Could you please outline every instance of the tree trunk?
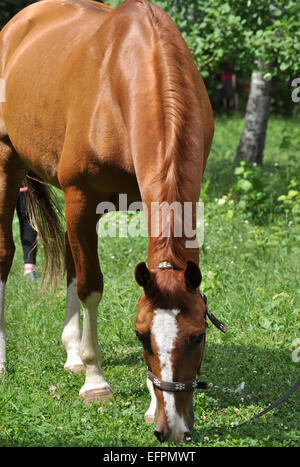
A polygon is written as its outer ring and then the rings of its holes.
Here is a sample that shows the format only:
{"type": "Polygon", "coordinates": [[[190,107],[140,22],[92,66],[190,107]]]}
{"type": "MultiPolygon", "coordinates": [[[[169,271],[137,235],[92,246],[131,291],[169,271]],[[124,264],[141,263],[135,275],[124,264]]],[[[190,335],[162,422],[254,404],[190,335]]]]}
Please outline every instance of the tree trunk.
{"type": "Polygon", "coordinates": [[[258,72],[253,72],[251,78],[251,86],[246,111],[244,128],[236,154],[235,165],[239,165],[241,160],[245,160],[253,162],[253,163],[262,164],[266,133],[268,120],[270,111],[271,93],[271,80],[267,81],[263,79],[263,75],[258,72]]]}

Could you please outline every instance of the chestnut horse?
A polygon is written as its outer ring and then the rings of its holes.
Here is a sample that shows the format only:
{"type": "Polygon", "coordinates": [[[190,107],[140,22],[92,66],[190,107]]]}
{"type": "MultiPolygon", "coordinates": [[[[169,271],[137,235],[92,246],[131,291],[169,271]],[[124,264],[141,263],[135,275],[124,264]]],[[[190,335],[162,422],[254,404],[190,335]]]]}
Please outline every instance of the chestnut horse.
{"type": "MultiPolygon", "coordinates": [[[[43,0],[22,10],[3,29],[0,36],[0,73],[3,101],[0,107],[0,267],[1,280],[0,349],[0,372],[5,373],[4,291],[15,250],[12,234],[12,220],[20,186],[30,173],[39,180],[31,191],[39,205],[43,204],[47,230],[58,238],[47,241],[42,227],[40,233],[47,246],[52,248],[50,261],[59,262],[61,236],[45,185],[51,185],[63,191],[65,201],[67,274],[67,308],[61,340],[68,351],[65,369],[78,372],[84,369],[86,378],[79,395],[87,402],[111,397],[111,390],[101,371],[97,331],[97,309],[102,296],[103,282],[97,251],[97,204],[104,201],[117,203],[119,193],[127,194],[129,201],[142,200],[150,214],[152,203],[191,203],[193,208],[191,224],[194,232],[196,224],[196,205],[200,195],[200,187],[213,135],[212,111],[204,84],[185,43],[173,22],[163,10],[145,0],[126,0],[115,9],[89,0],[43,0]],[[81,335],[79,316],[81,304],[84,312],[83,330],[81,335]]],[[[187,234],[174,235],[175,220],[169,211],[170,236],[164,235],[160,226],[157,235],[152,234],[151,226],[161,218],[148,217],[148,262],[138,264],[135,271],[136,280],[142,288],[135,325],[136,336],[142,341],[144,358],[148,369],[147,383],[152,399],[146,418],[146,422],[155,422],[155,434],[159,440],[183,441],[190,433],[193,423],[192,397],[196,375],[202,360],[205,342],[205,322],[206,306],[199,289],[201,278],[198,246],[187,247],[187,234]]]]}

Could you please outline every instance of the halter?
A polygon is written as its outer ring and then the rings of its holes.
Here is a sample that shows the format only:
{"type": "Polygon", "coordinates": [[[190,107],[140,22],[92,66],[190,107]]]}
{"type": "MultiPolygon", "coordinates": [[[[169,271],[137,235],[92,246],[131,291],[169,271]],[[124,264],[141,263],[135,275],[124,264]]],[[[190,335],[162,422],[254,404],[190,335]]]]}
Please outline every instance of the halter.
{"type": "MultiPolygon", "coordinates": [[[[170,382],[164,381],[154,375],[151,371],[149,367],[147,367],[147,371],[148,379],[152,382],[154,386],[163,391],[176,392],[186,392],[191,391],[195,389],[207,389],[207,383],[203,382],[197,381],[197,376],[193,380],[181,382],[170,382]]],[[[207,316],[216,327],[225,334],[227,326],[220,322],[207,307],[207,298],[204,293],[199,290],[202,298],[206,306],[205,321],[207,316]]],[[[162,270],[167,269],[180,270],[167,261],[163,261],[150,269],[158,269],[162,270]]],[[[200,366],[197,371],[197,375],[200,373],[200,366]]],[[[206,327],[208,327],[208,324],[206,320],[206,327]]]]}

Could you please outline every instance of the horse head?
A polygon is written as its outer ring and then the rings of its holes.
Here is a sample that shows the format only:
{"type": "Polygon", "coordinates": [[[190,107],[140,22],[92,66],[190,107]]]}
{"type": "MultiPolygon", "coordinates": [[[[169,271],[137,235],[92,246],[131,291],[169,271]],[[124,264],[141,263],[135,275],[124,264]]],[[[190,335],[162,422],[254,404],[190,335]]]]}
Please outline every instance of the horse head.
{"type": "Polygon", "coordinates": [[[135,323],[135,332],[143,347],[143,356],[148,369],[148,378],[151,380],[156,398],[155,423],[155,435],[161,441],[168,441],[180,442],[188,439],[193,426],[193,391],[197,386],[196,377],[199,372],[204,352],[206,328],[206,304],[199,290],[202,277],[199,267],[194,263],[189,261],[184,270],[174,268],[170,263],[164,262],[149,270],[145,263],[138,263],[135,272],[135,277],[138,284],[144,289],[138,304],[138,311],[135,323]]]}

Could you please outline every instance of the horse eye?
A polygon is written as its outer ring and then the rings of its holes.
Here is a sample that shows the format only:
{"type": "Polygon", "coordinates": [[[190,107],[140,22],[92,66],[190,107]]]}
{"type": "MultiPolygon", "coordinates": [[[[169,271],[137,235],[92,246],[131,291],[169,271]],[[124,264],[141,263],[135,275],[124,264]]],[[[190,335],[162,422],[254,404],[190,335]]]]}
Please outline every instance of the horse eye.
{"type": "Polygon", "coordinates": [[[135,330],[135,334],[138,339],[142,342],[144,337],[143,334],[142,335],[139,331],[135,330]]]}
{"type": "Polygon", "coordinates": [[[192,336],[190,337],[190,341],[193,345],[200,344],[202,341],[205,334],[206,333],[200,333],[202,334],[192,336]]]}

